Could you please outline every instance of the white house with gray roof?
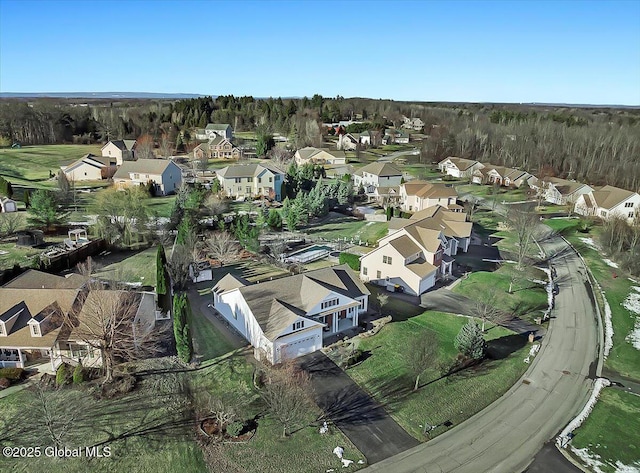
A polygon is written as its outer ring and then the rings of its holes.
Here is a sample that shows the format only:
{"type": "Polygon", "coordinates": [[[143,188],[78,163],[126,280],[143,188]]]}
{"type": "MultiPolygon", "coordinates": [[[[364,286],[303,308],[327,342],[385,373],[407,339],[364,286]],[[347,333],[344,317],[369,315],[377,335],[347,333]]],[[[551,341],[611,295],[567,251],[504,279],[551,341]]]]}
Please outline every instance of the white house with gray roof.
{"type": "Polygon", "coordinates": [[[155,195],[167,195],[175,193],[182,183],[182,173],[181,169],[177,164],[170,160],[158,159],[139,159],[136,161],[125,161],[118,169],[113,177],[114,185],[119,189],[124,189],[133,186],[145,185],[152,182],[154,186],[155,195]]]}
{"type": "Polygon", "coordinates": [[[230,124],[213,124],[209,123],[204,129],[196,129],[195,136],[196,140],[213,140],[216,136],[220,136],[230,141],[233,139],[233,130],[230,124]]]}
{"type": "Polygon", "coordinates": [[[101,149],[102,156],[108,158],[115,158],[117,167],[125,161],[129,161],[135,159],[135,150],[136,140],[109,140],[101,149]]]}
{"type": "Polygon", "coordinates": [[[116,173],[118,159],[116,156],[110,157],[99,157],[89,153],[67,166],[61,166],[61,170],[65,175],[69,181],[91,181],[111,178],[116,173]]]}
{"type": "Polygon", "coordinates": [[[279,201],[281,200],[281,188],[284,181],[285,173],[273,165],[265,163],[261,164],[243,164],[227,166],[216,172],[217,177],[225,194],[237,200],[246,199],[262,196],[279,201]]]}
{"type": "Polygon", "coordinates": [[[254,355],[259,359],[265,359],[274,364],[281,362],[286,358],[295,358],[321,349],[325,338],[358,325],[359,315],[367,310],[369,291],[358,278],[357,274],[346,265],[342,265],[307,272],[303,274],[255,284],[229,274],[223,277],[213,288],[214,307],[254,348],[254,355]]]}
{"type": "Polygon", "coordinates": [[[324,148],[306,147],[297,150],[294,156],[295,161],[299,165],[303,165],[309,163],[319,164],[342,165],[346,164],[346,156],[344,151],[340,150],[332,150],[324,148]]]}

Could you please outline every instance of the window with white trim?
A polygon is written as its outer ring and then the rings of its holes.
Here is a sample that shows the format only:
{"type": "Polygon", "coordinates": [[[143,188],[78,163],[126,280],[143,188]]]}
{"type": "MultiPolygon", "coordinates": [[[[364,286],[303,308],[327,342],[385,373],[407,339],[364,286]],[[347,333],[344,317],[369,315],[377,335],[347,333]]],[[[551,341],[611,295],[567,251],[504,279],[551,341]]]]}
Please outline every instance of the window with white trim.
{"type": "Polygon", "coordinates": [[[392,257],[390,256],[383,256],[383,263],[386,264],[392,264],[392,257]]]}
{"type": "Polygon", "coordinates": [[[366,267],[362,267],[362,271],[363,275],[365,275],[366,276],[368,272],[366,267]]]}
{"type": "Polygon", "coordinates": [[[41,336],[40,328],[39,325],[35,324],[31,324],[31,332],[32,336],[41,336]]]}
{"type": "Polygon", "coordinates": [[[379,279],[383,276],[381,276],[381,271],[379,270],[377,270],[376,274],[376,278],[379,279]]]}
{"type": "Polygon", "coordinates": [[[321,302],[321,309],[325,309],[331,307],[337,306],[339,304],[339,300],[337,298],[321,302]]]}
{"type": "Polygon", "coordinates": [[[626,204],[625,202],[625,207],[628,208],[632,207],[634,206],[634,202],[627,202],[626,204]]]}
{"type": "Polygon", "coordinates": [[[293,330],[299,330],[303,328],[304,328],[304,321],[301,320],[296,322],[293,325],[293,330]]]}

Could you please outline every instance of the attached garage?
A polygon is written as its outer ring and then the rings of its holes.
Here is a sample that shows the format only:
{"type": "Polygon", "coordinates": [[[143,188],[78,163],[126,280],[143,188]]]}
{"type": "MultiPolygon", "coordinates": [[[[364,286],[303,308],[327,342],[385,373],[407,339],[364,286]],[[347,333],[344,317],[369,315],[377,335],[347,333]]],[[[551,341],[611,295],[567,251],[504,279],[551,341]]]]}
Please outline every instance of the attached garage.
{"type": "Polygon", "coordinates": [[[321,330],[313,330],[310,335],[307,332],[303,338],[291,340],[284,340],[281,342],[277,341],[276,350],[276,362],[280,362],[283,355],[289,358],[296,358],[303,355],[314,352],[322,348],[322,334],[321,330]]]}

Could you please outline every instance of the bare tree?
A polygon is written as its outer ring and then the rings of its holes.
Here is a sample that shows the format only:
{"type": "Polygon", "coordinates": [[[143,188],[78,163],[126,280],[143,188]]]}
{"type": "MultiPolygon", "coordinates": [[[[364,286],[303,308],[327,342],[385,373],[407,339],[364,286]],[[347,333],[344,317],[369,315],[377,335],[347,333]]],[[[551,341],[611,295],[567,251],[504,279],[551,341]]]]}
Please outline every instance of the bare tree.
{"type": "Polygon", "coordinates": [[[378,292],[376,296],[377,302],[378,304],[379,314],[382,314],[383,309],[386,304],[388,303],[389,298],[388,294],[387,294],[383,292],[378,292]]]}
{"type": "Polygon", "coordinates": [[[169,135],[165,133],[161,137],[159,145],[159,149],[160,155],[166,158],[170,157],[173,153],[174,149],[174,145],[170,139],[169,135]]]}
{"type": "Polygon", "coordinates": [[[415,380],[413,391],[417,391],[421,374],[432,364],[437,360],[439,349],[439,340],[433,331],[427,331],[426,332],[414,337],[410,340],[407,349],[403,353],[407,367],[415,380]]]}
{"type": "Polygon", "coordinates": [[[533,237],[538,220],[534,213],[524,210],[519,210],[512,206],[507,215],[508,223],[515,233],[517,240],[517,249],[516,253],[517,263],[516,268],[521,271],[525,268],[525,260],[534,241],[533,237]]]}
{"type": "Polygon", "coordinates": [[[167,262],[167,267],[174,289],[181,290],[186,287],[187,282],[189,279],[189,268],[197,259],[194,254],[197,250],[196,250],[195,242],[193,245],[181,244],[175,244],[172,250],[170,257],[167,262]]]}
{"type": "Polygon", "coordinates": [[[278,367],[266,367],[266,377],[264,385],[261,391],[261,395],[267,406],[269,413],[283,425],[283,438],[291,433],[294,428],[303,426],[308,420],[313,408],[313,402],[311,398],[311,383],[309,374],[298,367],[290,360],[286,360],[278,367]]]}
{"type": "Polygon", "coordinates": [[[142,301],[143,294],[122,290],[108,290],[100,288],[99,283],[90,282],[88,290],[84,294],[80,309],[67,315],[66,325],[71,328],[73,335],[91,348],[100,352],[103,370],[105,374],[105,384],[113,380],[115,366],[119,363],[152,356],[158,354],[161,350],[161,344],[164,333],[153,326],[153,322],[148,322],[136,315],[142,301]]]}
{"type": "Polygon", "coordinates": [[[240,247],[233,235],[226,231],[212,232],[205,242],[207,254],[224,264],[230,263],[237,260],[240,247]]]}
{"type": "Polygon", "coordinates": [[[153,137],[147,134],[139,137],[136,142],[135,152],[137,159],[151,159],[155,158],[154,149],[154,142],[153,137]]]}
{"type": "Polygon", "coordinates": [[[13,212],[9,213],[0,213],[0,238],[3,238],[11,236],[16,233],[23,223],[21,215],[17,212],[13,212]]]}
{"type": "Polygon", "coordinates": [[[503,324],[511,319],[511,315],[508,313],[501,310],[498,306],[496,293],[495,289],[488,289],[479,296],[470,309],[472,316],[482,320],[481,330],[485,333],[485,325],[487,321],[497,325],[503,324]]]}
{"type": "Polygon", "coordinates": [[[464,203],[464,208],[468,216],[470,221],[473,221],[473,217],[476,211],[479,207],[479,203],[480,203],[479,199],[474,196],[470,196],[464,203]]]}
{"type": "Polygon", "coordinates": [[[209,215],[212,216],[220,215],[226,212],[229,208],[229,204],[227,200],[217,195],[214,194],[210,194],[206,197],[203,205],[207,210],[209,215]]]}

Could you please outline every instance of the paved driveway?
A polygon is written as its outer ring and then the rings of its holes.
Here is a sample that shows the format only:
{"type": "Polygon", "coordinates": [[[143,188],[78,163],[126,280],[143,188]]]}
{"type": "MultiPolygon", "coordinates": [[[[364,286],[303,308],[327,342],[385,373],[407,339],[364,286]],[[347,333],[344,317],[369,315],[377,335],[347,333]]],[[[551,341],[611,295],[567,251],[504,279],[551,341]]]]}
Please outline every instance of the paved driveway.
{"type": "Polygon", "coordinates": [[[402,429],[388,414],[383,407],[378,404],[335,364],[321,352],[316,352],[301,358],[301,367],[311,374],[316,403],[334,423],[366,457],[369,465],[419,445],[419,442],[402,429]]]}

